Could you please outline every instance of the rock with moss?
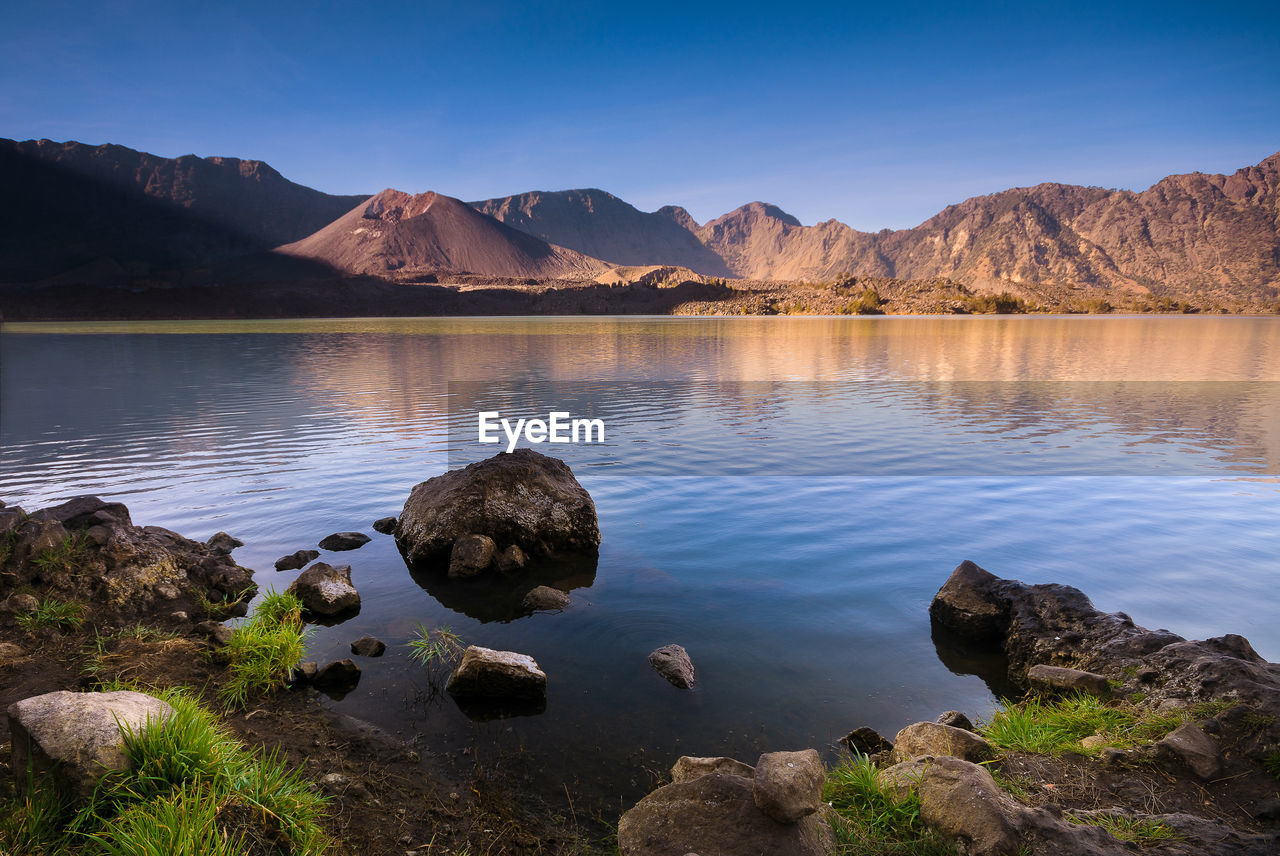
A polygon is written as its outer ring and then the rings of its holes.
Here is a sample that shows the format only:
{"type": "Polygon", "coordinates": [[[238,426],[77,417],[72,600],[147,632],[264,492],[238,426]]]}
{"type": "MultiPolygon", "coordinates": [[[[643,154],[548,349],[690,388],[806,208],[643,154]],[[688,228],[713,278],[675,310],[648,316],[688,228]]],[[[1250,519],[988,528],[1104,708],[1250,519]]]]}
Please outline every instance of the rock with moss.
{"type": "Polygon", "coordinates": [[[0,559],[0,600],[16,588],[30,589],[57,600],[87,604],[98,618],[127,618],[152,612],[159,608],[194,607],[203,601],[234,602],[256,591],[251,571],[238,565],[229,554],[161,527],[134,525],[126,505],[84,495],[23,517],[6,538],[8,548],[0,559]]]}

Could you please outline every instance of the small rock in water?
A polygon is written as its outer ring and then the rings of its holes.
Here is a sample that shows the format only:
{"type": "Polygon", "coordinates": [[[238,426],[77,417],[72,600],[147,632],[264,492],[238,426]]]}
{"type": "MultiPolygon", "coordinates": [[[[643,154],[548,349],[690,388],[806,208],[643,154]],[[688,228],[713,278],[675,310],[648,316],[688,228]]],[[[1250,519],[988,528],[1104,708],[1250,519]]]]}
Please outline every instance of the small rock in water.
{"type": "Polygon", "coordinates": [[[312,683],[319,671],[319,665],[314,661],[301,662],[292,672],[291,677],[293,683],[299,685],[304,685],[312,683]]]}
{"type": "Polygon", "coordinates": [[[332,662],[319,669],[317,673],[311,682],[313,686],[331,695],[339,695],[349,692],[357,686],[360,679],[361,670],[351,659],[347,658],[342,660],[332,662]]]}
{"type": "Polygon", "coordinates": [[[277,571],[281,571],[294,570],[302,568],[312,561],[318,558],[320,554],[318,550],[304,549],[280,558],[276,560],[274,566],[277,571]]]}
{"type": "Polygon", "coordinates": [[[357,549],[368,543],[371,539],[362,533],[356,532],[341,532],[332,534],[320,541],[318,546],[323,550],[334,551],[347,551],[357,549]]]}
{"type": "Polygon", "coordinates": [[[397,522],[397,518],[393,516],[377,519],[371,526],[377,532],[384,534],[393,534],[397,522]]]}
{"type": "Polygon", "coordinates": [[[457,539],[452,546],[448,571],[449,578],[470,577],[481,573],[489,568],[493,561],[496,550],[496,545],[492,538],[481,534],[468,534],[457,539]]]}
{"type": "Polygon", "coordinates": [[[374,657],[379,657],[385,652],[386,646],[384,642],[370,635],[365,635],[350,644],[351,652],[359,656],[374,657]]]}
{"type": "Polygon", "coordinates": [[[225,532],[218,532],[205,542],[206,546],[215,553],[224,554],[229,554],[236,548],[243,546],[243,542],[225,532]]]}
{"type": "Polygon", "coordinates": [[[360,605],[360,595],[351,582],[351,568],[347,565],[335,567],[322,562],[317,562],[305,571],[286,590],[297,596],[307,611],[319,616],[334,616],[358,609],[360,605]]]}
{"type": "Polygon", "coordinates": [[[682,689],[689,689],[695,683],[695,673],[694,666],[687,652],[681,645],[669,644],[655,650],[649,656],[649,662],[655,670],[673,685],[682,689]]]}
{"type": "Polygon", "coordinates": [[[547,676],[532,657],[515,652],[494,650],[477,646],[468,646],[447,685],[447,691],[454,696],[497,699],[512,698],[540,698],[546,695],[547,676]]]}
{"type": "Polygon", "coordinates": [[[527,608],[537,610],[562,610],[570,604],[570,596],[566,593],[548,586],[537,586],[525,595],[522,604],[527,608]]]}

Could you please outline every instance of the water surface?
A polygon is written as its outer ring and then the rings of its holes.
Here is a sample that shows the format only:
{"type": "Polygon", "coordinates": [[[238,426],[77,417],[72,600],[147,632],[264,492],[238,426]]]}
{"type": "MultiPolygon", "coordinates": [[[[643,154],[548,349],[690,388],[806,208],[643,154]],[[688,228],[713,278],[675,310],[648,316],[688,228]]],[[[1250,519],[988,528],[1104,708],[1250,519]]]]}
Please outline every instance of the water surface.
{"type": "Polygon", "coordinates": [[[564,403],[604,411],[617,430],[607,448],[563,450],[598,507],[604,539],[597,562],[563,569],[574,602],[563,614],[520,615],[500,596],[411,576],[385,535],[358,551],[324,556],[350,564],[364,602],[359,616],[312,636],[311,658],[347,657],[348,642],[369,631],[389,643],[387,656],[367,661],[359,690],[331,704],[468,764],[503,763],[555,798],[564,788],[607,813],[629,804],[680,754],[733,755],[751,762],[761,750],[827,745],[857,725],[889,731],[950,708],[989,714],[993,691],[961,657],[932,640],[926,604],[953,567],[966,557],[1003,576],[1079,585],[1102,607],[1193,638],[1241,632],[1269,659],[1280,659],[1280,526],[1277,463],[1280,459],[1280,318],[442,319],[4,325],[0,330],[0,498],[30,509],[88,492],[124,501],[138,523],[162,525],[199,539],[225,529],[246,542],[235,554],[264,584],[284,588],[298,572],[274,573],[274,558],[398,512],[413,484],[486,453],[466,440],[477,401],[548,410],[564,403]],[[429,687],[404,647],[417,623],[449,626],[469,642],[533,654],[551,678],[543,714],[476,724],[429,687]],[[694,691],[678,692],[648,670],[647,652],[670,641],[685,645],[698,666],[694,691]]]}

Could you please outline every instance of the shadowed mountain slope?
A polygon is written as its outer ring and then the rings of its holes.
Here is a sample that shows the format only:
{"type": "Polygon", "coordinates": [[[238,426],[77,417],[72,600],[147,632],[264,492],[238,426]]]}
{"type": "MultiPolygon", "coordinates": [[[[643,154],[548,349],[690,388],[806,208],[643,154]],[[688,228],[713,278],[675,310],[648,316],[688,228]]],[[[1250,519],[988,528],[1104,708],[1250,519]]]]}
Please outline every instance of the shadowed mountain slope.
{"type": "Polygon", "coordinates": [[[731,272],[719,256],[705,246],[682,224],[661,213],[646,213],[608,193],[596,188],[553,192],[535,191],[512,196],[469,203],[477,210],[519,230],[553,243],[615,264],[628,265],[667,265],[682,266],[708,276],[732,276],[731,272]]]}

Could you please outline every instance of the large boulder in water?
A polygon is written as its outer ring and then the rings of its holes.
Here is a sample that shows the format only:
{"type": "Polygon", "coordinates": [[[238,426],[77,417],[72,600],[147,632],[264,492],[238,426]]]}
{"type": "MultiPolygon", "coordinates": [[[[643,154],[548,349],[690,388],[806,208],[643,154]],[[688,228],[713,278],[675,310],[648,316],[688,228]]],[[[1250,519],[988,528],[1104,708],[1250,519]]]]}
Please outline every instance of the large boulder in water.
{"type": "Polygon", "coordinates": [[[592,551],[600,544],[599,524],[593,501],[564,462],[529,449],[517,449],[441,475],[414,486],[394,531],[396,543],[406,561],[413,567],[447,566],[455,540],[474,534],[488,536],[502,549],[515,544],[531,558],[592,551]]]}

